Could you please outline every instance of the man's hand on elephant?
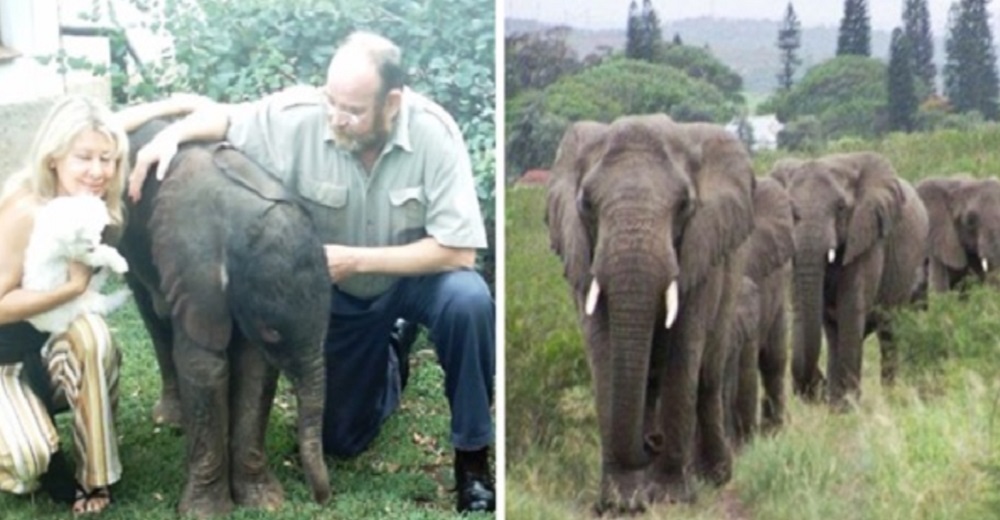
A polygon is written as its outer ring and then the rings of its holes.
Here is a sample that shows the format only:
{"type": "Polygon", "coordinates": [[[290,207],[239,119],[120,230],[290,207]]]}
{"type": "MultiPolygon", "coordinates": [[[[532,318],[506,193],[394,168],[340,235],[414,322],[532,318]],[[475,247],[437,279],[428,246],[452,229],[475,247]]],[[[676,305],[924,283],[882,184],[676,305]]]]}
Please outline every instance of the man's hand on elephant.
{"type": "Polygon", "coordinates": [[[133,203],[138,202],[141,197],[142,186],[147,176],[149,168],[155,163],[157,164],[156,175],[157,181],[162,181],[173,157],[177,154],[179,144],[177,138],[168,131],[162,131],[151,141],[138,151],[136,161],[128,180],[128,194],[133,203]]]}
{"type": "Polygon", "coordinates": [[[327,262],[328,271],[333,282],[341,282],[353,275],[359,272],[360,259],[359,248],[332,244],[328,244],[324,246],[327,262]]]}

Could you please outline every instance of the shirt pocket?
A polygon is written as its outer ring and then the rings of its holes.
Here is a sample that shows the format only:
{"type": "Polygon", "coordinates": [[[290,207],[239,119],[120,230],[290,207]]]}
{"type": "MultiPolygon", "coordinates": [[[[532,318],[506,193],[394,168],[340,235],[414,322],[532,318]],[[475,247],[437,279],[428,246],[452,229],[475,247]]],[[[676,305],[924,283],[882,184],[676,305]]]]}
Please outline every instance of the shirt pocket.
{"type": "Polygon", "coordinates": [[[347,186],[305,178],[300,178],[298,182],[298,193],[305,200],[317,230],[324,243],[351,243],[348,233],[349,227],[347,208],[348,190],[347,186]]]}
{"type": "Polygon", "coordinates": [[[394,243],[399,244],[409,243],[425,236],[427,200],[423,187],[417,186],[397,189],[389,191],[391,236],[394,243]]]}

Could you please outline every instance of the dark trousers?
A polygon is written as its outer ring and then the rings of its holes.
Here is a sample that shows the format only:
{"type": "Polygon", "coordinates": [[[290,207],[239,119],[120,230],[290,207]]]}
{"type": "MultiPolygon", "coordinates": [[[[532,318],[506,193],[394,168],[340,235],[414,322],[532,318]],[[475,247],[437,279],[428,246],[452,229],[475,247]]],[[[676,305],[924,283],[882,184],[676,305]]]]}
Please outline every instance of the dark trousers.
{"type": "Polygon", "coordinates": [[[323,430],[324,452],[346,458],[364,451],[376,437],[383,422],[399,406],[401,390],[399,366],[409,360],[397,359],[389,341],[391,329],[398,317],[427,326],[445,377],[445,393],[451,409],[451,442],[456,449],[475,450],[493,443],[494,431],[490,408],[492,402],[495,371],[495,306],[486,284],[479,274],[469,269],[436,274],[403,278],[387,292],[372,300],[358,299],[334,289],[329,329],[325,345],[327,377],[327,390],[323,430]]]}

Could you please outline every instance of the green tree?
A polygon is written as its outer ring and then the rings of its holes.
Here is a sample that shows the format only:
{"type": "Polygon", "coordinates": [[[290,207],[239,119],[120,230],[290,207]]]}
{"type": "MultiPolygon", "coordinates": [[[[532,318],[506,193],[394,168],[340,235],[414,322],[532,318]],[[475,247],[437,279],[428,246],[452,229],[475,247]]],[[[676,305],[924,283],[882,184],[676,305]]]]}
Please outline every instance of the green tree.
{"type": "Polygon", "coordinates": [[[683,71],[690,77],[707,81],[724,93],[731,99],[739,103],[744,103],[742,95],[743,87],[742,77],[716,57],[707,48],[679,45],[661,46],[655,57],[654,62],[667,65],[683,71]]]}
{"type": "Polygon", "coordinates": [[[929,13],[926,0],[906,0],[904,7],[903,16],[904,31],[908,39],[913,63],[913,72],[920,81],[920,98],[925,98],[936,91],[935,81],[937,70],[933,60],[934,46],[929,13]]]}
{"type": "Polygon", "coordinates": [[[525,33],[515,33],[505,38],[505,95],[511,98],[515,97],[524,90],[543,88],[565,75],[577,71],[581,66],[575,51],[567,44],[567,38],[571,29],[565,26],[557,26],[541,32],[525,33]]]}
{"type": "Polygon", "coordinates": [[[839,29],[836,56],[848,55],[871,56],[870,46],[871,30],[867,4],[867,0],[845,0],[844,14],[839,29]]]}
{"type": "MultiPolygon", "coordinates": [[[[808,70],[803,78],[787,92],[778,92],[758,108],[760,112],[773,111],[783,123],[789,124],[806,116],[813,116],[819,121],[820,134],[828,140],[846,136],[873,137],[885,129],[884,124],[887,100],[886,77],[886,65],[881,60],[858,56],[849,55],[832,58],[808,70]]],[[[814,136],[818,132],[809,132],[814,136]]]]}
{"type": "Polygon", "coordinates": [[[888,122],[890,130],[904,131],[908,132],[913,130],[915,117],[919,101],[916,94],[911,49],[908,37],[902,29],[897,28],[892,31],[887,81],[888,97],[888,122]]]}
{"type": "Polygon", "coordinates": [[[790,1],[787,6],[785,17],[779,29],[777,45],[780,52],[781,69],[777,76],[779,89],[786,91],[790,89],[794,82],[794,77],[797,67],[801,64],[801,60],[798,56],[798,51],[801,45],[801,25],[790,1]]]}
{"type": "Polygon", "coordinates": [[[643,0],[641,11],[636,3],[632,0],[629,6],[629,13],[626,31],[626,58],[653,61],[656,53],[663,45],[662,32],[658,16],[650,0],[643,0]]]}
{"type": "Polygon", "coordinates": [[[961,112],[977,111],[988,120],[996,120],[998,116],[998,96],[1000,92],[996,62],[996,55],[993,47],[991,30],[988,24],[989,16],[987,8],[988,0],[961,0],[952,5],[949,14],[949,33],[946,43],[946,61],[944,66],[945,94],[956,111],[961,112]]]}

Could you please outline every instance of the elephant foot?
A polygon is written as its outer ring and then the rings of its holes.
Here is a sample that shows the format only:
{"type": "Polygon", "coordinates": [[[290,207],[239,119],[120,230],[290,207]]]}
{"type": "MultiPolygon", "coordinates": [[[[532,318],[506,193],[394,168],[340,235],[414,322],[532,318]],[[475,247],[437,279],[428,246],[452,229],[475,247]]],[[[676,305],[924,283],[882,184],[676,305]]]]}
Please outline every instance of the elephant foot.
{"type": "Polygon", "coordinates": [[[644,471],[640,470],[605,475],[602,481],[601,492],[599,500],[594,506],[594,513],[599,516],[617,516],[641,514],[645,512],[651,495],[651,489],[646,480],[644,471]]]}
{"type": "Polygon", "coordinates": [[[724,453],[701,456],[696,464],[697,474],[703,479],[715,486],[720,487],[728,482],[732,476],[732,455],[729,449],[726,449],[724,453]]]}
{"type": "Polygon", "coordinates": [[[825,388],[825,379],[821,371],[817,371],[815,376],[807,380],[795,381],[793,388],[794,393],[808,403],[819,403],[823,400],[825,388]]]}
{"type": "Polygon", "coordinates": [[[279,510],[284,502],[284,492],[281,485],[271,472],[266,470],[257,474],[241,474],[235,469],[232,478],[232,495],[235,503],[241,506],[259,509],[272,512],[279,510]]]}
{"type": "Polygon", "coordinates": [[[178,515],[182,517],[192,517],[200,520],[229,515],[234,510],[234,504],[230,496],[230,491],[227,485],[193,486],[189,483],[185,487],[178,508],[178,515]]]}
{"type": "Polygon", "coordinates": [[[163,395],[155,404],[152,411],[152,416],[154,424],[168,427],[176,429],[182,429],[182,415],[180,401],[176,396],[170,397],[163,395]]]}
{"type": "Polygon", "coordinates": [[[695,502],[697,497],[695,490],[690,478],[684,474],[678,475],[655,470],[651,470],[648,478],[649,488],[649,497],[652,502],[677,503],[691,504],[695,502]]]}

